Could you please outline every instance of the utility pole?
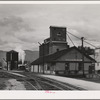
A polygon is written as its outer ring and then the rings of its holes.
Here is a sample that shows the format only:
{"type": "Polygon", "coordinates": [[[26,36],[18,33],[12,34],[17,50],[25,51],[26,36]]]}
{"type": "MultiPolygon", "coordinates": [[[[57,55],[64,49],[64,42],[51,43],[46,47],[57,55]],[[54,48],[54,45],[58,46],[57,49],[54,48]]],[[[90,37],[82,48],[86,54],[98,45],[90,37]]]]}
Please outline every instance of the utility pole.
{"type": "Polygon", "coordinates": [[[43,56],[42,54],[43,57],[43,75],[44,73],[44,43],[42,44],[38,42],[41,47],[42,45],[43,49],[42,48],[43,52],[42,50],[43,56]]]}
{"type": "Polygon", "coordinates": [[[43,75],[44,73],[44,42],[43,44],[43,75]]]}
{"type": "Polygon", "coordinates": [[[83,78],[85,74],[84,73],[84,50],[83,46],[84,48],[83,40],[84,42],[84,37],[81,37],[82,43],[82,47],[81,45],[82,49],[82,64],[83,74],[83,78]]]}
{"type": "Polygon", "coordinates": [[[67,33],[68,29],[66,27],[66,43],[67,41],[67,36],[68,34],[67,33]]]}

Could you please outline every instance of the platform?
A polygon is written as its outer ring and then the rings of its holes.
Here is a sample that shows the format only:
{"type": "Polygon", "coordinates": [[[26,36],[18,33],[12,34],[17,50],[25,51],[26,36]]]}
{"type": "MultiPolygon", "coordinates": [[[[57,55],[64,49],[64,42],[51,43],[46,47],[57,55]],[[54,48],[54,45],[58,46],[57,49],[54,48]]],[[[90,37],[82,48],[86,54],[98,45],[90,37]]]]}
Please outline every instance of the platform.
{"type": "Polygon", "coordinates": [[[73,85],[78,87],[83,88],[87,90],[100,90],[100,83],[98,83],[87,81],[84,80],[71,78],[58,76],[52,75],[41,75],[41,76],[53,79],[59,81],[73,85]]]}

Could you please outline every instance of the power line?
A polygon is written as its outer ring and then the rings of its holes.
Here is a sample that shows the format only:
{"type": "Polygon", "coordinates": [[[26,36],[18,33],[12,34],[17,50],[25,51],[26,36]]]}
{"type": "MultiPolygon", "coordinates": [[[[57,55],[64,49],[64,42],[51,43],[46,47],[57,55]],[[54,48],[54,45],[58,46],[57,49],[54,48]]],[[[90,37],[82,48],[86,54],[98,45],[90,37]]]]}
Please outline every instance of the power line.
{"type": "Polygon", "coordinates": [[[86,41],[83,41],[90,45],[96,48],[96,46],[95,46],[90,43],[86,41]]]}
{"type": "Polygon", "coordinates": [[[75,45],[69,35],[67,33],[68,37],[74,46],[75,46],[75,45]]]}
{"type": "Polygon", "coordinates": [[[68,33],[77,38],[81,40],[81,38],[77,37],[77,36],[72,34],[72,33],[67,31],[67,33],[68,33]]]}
{"type": "MultiPolygon", "coordinates": [[[[77,38],[80,40],[82,39],[78,37],[77,36],[72,34],[72,33],[67,31],[67,33],[68,33],[77,38]]],[[[84,40],[84,42],[96,48],[97,47],[88,42],[84,40]]]]}

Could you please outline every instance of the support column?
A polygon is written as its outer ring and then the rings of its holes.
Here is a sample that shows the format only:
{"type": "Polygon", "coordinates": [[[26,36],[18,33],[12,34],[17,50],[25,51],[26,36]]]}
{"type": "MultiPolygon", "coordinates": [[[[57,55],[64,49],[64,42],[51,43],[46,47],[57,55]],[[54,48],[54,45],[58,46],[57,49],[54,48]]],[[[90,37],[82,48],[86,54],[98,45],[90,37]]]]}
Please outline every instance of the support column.
{"type": "Polygon", "coordinates": [[[18,60],[17,62],[17,70],[18,68],[18,60]]]}
{"type": "Polygon", "coordinates": [[[38,66],[38,74],[39,72],[39,64],[38,66]]]}
{"type": "Polygon", "coordinates": [[[83,72],[83,77],[85,75],[84,70],[84,50],[83,45],[84,47],[83,43],[84,37],[81,38],[82,42],[82,60],[83,72]]]}
{"type": "Polygon", "coordinates": [[[8,60],[7,62],[7,72],[8,70],[8,60]]]}
{"type": "Polygon", "coordinates": [[[33,73],[34,71],[34,64],[33,66],[33,73]]]}
{"type": "Polygon", "coordinates": [[[44,73],[44,42],[43,44],[43,75],[44,73]]]}

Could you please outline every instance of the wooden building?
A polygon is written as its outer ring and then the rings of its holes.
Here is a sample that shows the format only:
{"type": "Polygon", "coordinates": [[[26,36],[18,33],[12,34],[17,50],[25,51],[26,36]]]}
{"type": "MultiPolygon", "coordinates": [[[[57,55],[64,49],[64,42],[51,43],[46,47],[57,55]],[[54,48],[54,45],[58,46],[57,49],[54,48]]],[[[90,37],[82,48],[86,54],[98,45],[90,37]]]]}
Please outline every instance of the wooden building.
{"type": "Polygon", "coordinates": [[[92,66],[94,62],[95,64],[95,60],[89,56],[84,53],[84,54],[76,47],[70,47],[72,48],[62,50],[57,52],[53,54],[48,55],[43,57],[40,57],[36,60],[32,62],[32,68],[33,72],[36,72],[43,73],[43,69],[44,69],[44,73],[55,74],[63,74],[70,75],[77,74],[82,75],[83,73],[83,71],[84,70],[84,74],[88,74],[89,72],[90,67],[94,67],[92,66]],[[84,55],[84,69],[83,68],[82,61],[82,55],[84,55]]]}
{"type": "Polygon", "coordinates": [[[99,71],[100,73],[100,48],[96,48],[95,51],[95,61],[96,59],[95,67],[96,71],[99,71]]]}
{"type": "Polygon", "coordinates": [[[65,75],[74,74],[84,74],[82,73],[86,74],[90,72],[91,71],[89,70],[93,68],[94,71],[94,67],[92,66],[95,61],[95,60],[88,55],[84,52],[83,52],[78,48],[74,46],[75,47],[69,47],[68,43],[67,42],[67,38],[66,38],[67,36],[66,27],[60,27],[50,26],[50,38],[45,39],[43,44],[41,46],[40,44],[39,51],[39,58],[32,62],[32,65],[31,70],[34,72],[44,73],[55,74],[67,74],[65,75]],[[83,58],[84,55],[84,60],[83,58]]]}

